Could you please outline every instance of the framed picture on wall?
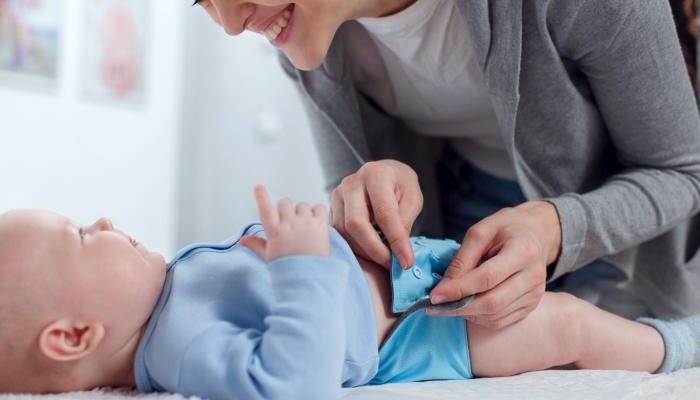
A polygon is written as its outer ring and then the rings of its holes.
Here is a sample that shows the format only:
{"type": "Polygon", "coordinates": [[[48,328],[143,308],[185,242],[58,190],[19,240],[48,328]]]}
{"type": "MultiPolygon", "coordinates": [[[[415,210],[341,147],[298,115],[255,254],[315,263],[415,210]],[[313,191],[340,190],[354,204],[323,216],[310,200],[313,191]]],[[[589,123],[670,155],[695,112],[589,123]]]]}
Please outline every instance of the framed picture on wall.
{"type": "Polygon", "coordinates": [[[0,81],[4,84],[15,84],[49,88],[54,87],[56,82],[59,47],[61,0],[0,0],[0,81]]]}
{"type": "Polygon", "coordinates": [[[83,91],[87,97],[94,100],[139,105],[145,97],[147,25],[148,12],[151,0],[86,0],[86,24],[84,56],[83,91]]]}

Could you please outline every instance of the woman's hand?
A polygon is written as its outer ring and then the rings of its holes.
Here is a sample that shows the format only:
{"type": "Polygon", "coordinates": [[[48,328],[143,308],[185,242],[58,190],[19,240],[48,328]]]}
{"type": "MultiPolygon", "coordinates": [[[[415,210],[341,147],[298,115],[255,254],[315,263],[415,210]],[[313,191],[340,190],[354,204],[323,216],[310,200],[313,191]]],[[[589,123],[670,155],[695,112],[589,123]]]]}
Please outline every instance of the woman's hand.
{"type": "Polygon", "coordinates": [[[410,268],[415,261],[409,236],[413,223],[422,209],[423,198],[416,173],[407,165],[391,159],[366,163],[358,172],[345,178],[334,191],[331,198],[330,223],[345,239],[355,253],[365,259],[373,261],[390,269],[391,265],[391,251],[396,255],[402,268],[410,268]],[[384,234],[392,251],[384,245],[371,223],[370,209],[373,213],[375,221],[384,234]]]}
{"type": "Polygon", "coordinates": [[[250,248],[268,263],[278,258],[294,255],[309,255],[329,257],[331,255],[328,222],[326,208],[322,205],[316,205],[312,208],[307,203],[300,203],[294,208],[290,199],[286,198],[281,200],[276,209],[263,186],[257,186],[254,191],[259,211],[260,220],[267,236],[267,240],[253,236],[246,236],[240,239],[240,244],[250,248]]]}
{"type": "Polygon", "coordinates": [[[442,280],[432,291],[430,297],[433,304],[455,301],[476,293],[474,301],[462,309],[454,312],[438,312],[428,311],[429,315],[462,316],[471,322],[498,330],[522,319],[536,308],[545,290],[547,271],[546,267],[558,259],[561,247],[561,229],[557,209],[550,203],[539,201],[526,203],[514,208],[504,209],[478,223],[468,230],[462,245],[447,270],[442,280]]]}

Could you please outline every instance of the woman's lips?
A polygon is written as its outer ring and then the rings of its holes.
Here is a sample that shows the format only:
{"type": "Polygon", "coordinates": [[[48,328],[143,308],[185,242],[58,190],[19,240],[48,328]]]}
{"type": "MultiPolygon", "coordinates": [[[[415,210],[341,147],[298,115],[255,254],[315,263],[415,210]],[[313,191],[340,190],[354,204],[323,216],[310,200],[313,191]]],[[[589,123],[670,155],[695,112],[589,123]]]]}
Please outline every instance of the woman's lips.
{"type": "Polygon", "coordinates": [[[289,10],[293,3],[285,7],[278,13],[262,22],[254,24],[250,24],[248,29],[256,33],[263,34],[277,19],[283,15],[286,10],[289,10]]]}
{"type": "Polygon", "coordinates": [[[280,48],[288,41],[292,31],[296,14],[294,4],[292,4],[285,12],[283,17],[286,21],[285,22],[285,26],[280,29],[277,33],[272,36],[268,30],[265,35],[273,46],[280,48]]]}
{"type": "Polygon", "coordinates": [[[133,244],[131,245],[135,247],[139,245],[139,242],[136,241],[132,238],[130,238],[130,243],[133,244]]]}

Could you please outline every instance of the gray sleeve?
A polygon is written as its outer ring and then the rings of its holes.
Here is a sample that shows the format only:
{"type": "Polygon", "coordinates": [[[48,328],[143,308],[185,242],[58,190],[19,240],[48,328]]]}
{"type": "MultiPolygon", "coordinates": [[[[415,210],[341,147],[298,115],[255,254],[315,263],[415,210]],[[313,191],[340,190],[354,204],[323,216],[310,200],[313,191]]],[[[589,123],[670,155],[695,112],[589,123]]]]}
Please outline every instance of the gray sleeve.
{"type": "Polygon", "coordinates": [[[549,200],[558,208],[562,229],[562,252],[552,279],[576,269],[601,256],[620,252],[662,234],[700,210],[700,121],[690,82],[684,64],[669,5],[667,0],[592,0],[577,2],[569,3],[569,15],[562,15],[552,36],[562,55],[576,62],[588,79],[596,102],[607,127],[619,161],[625,167],[621,172],[610,177],[600,188],[584,194],[571,193],[549,200]]]}
{"type": "Polygon", "coordinates": [[[296,68],[290,62],[284,53],[279,51],[279,60],[285,72],[295,83],[299,91],[300,99],[306,110],[308,117],[313,137],[323,170],[325,182],[324,188],[329,195],[341,182],[347,176],[355,173],[364,164],[345,141],[335,127],[328,119],[313,103],[308,97],[301,86],[296,68]]]}

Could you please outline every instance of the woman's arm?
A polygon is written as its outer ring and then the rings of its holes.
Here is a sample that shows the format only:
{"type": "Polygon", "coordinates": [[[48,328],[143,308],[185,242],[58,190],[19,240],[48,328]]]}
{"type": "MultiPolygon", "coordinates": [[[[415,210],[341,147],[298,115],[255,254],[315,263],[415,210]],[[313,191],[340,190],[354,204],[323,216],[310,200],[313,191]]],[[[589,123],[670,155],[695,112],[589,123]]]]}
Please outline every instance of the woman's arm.
{"type": "Polygon", "coordinates": [[[684,64],[667,0],[652,0],[641,2],[598,0],[589,0],[567,21],[561,21],[552,35],[563,57],[573,59],[587,77],[595,99],[616,150],[617,159],[626,168],[609,179],[598,189],[582,194],[570,193],[550,200],[560,212],[562,230],[562,252],[553,277],[576,269],[601,256],[614,254],[660,235],[700,210],[700,120],[697,107],[684,64]]]}
{"type": "MultiPolygon", "coordinates": [[[[606,124],[599,136],[591,135],[587,140],[611,140],[617,160],[605,159],[610,156],[603,153],[592,167],[605,171],[606,165],[619,163],[625,168],[606,179],[601,186],[586,193],[568,193],[547,200],[556,207],[557,216],[547,211],[539,217],[516,211],[529,203],[512,210],[504,210],[482,221],[471,229],[452,266],[444,276],[453,279],[438,286],[431,295],[434,302],[452,301],[478,292],[474,302],[459,312],[471,321],[496,328],[505,326],[532,312],[544,290],[545,266],[555,261],[552,279],[581,267],[602,256],[615,254],[660,235],[697,212],[700,206],[700,121],[667,1],[588,0],[580,2],[555,1],[546,3],[546,22],[529,21],[540,28],[537,38],[546,44],[551,42],[563,61],[574,63],[585,76],[597,109],[606,124]],[[559,234],[549,221],[556,221],[560,227],[560,252],[550,246],[558,237],[547,238],[548,232],[559,234]],[[476,269],[481,258],[489,259],[476,269]]],[[[587,142],[583,140],[570,152],[587,152],[587,142]]],[[[549,148],[530,148],[541,156],[545,163],[549,148]]],[[[556,102],[556,96],[549,102],[539,101],[540,107],[556,102]]],[[[560,132],[551,131],[553,141],[560,132]]]]}

